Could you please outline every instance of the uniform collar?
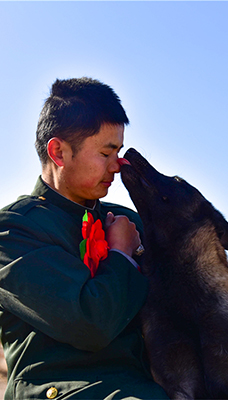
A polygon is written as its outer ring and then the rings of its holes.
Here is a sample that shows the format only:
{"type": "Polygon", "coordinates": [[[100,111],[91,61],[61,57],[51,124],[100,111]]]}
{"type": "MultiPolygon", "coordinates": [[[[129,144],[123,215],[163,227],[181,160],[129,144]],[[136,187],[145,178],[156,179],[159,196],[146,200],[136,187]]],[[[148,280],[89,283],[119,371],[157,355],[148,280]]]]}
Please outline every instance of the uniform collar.
{"type": "Polygon", "coordinates": [[[52,204],[62,209],[72,215],[79,214],[83,216],[85,212],[85,210],[89,210],[95,217],[98,217],[96,213],[100,214],[100,203],[98,199],[94,207],[95,208],[85,207],[68,199],[60,194],[45,183],[41,177],[42,176],[39,176],[34,189],[32,193],[30,194],[33,196],[43,197],[49,201],[52,204]]]}

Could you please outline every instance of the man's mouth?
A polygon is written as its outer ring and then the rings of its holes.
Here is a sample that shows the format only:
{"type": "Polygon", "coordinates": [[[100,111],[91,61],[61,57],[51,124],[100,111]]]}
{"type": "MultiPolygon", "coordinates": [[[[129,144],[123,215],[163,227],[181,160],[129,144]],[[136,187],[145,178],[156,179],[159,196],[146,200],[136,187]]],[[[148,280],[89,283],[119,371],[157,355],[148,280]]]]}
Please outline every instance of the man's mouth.
{"type": "Polygon", "coordinates": [[[103,186],[108,187],[106,188],[110,187],[113,181],[103,181],[101,182],[103,186]]]}

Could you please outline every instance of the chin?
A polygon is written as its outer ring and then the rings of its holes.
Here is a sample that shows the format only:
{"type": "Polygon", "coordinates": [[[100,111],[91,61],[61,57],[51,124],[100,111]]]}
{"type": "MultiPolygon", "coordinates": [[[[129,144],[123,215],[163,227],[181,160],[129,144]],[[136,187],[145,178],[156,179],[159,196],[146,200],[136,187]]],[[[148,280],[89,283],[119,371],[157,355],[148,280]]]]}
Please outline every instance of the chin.
{"type": "Polygon", "coordinates": [[[108,193],[108,189],[104,189],[106,190],[102,190],[98,196],[96,196],[96,199],[99,199],[105,197],[108,193]]]}

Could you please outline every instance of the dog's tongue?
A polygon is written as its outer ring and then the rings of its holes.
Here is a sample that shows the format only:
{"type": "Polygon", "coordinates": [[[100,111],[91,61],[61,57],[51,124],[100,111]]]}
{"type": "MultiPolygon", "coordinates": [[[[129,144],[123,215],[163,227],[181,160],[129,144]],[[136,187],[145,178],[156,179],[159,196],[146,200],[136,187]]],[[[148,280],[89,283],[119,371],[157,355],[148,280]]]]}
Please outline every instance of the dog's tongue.
{"type": "Polygon", "coordinates": [[[123,158],[118,158],[118,162],[120,166],[125,165],[131,165],[131,164],[127,159],[123,158]]]}

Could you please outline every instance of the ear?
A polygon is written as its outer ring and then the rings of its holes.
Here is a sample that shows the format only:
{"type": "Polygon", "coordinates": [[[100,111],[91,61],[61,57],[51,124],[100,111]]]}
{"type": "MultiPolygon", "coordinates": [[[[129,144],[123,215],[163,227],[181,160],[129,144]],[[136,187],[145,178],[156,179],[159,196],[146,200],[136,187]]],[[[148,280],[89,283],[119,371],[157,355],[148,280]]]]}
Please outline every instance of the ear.
{"type": "Polygon", "coordinates": [[[61,167],[64,165],[63,152],[63,141],[60,139],[56,137],[54,137],[50,139],[47,145],[47,150],[48,154],[51,159],[57,166],[61,167]]]}
{"type": "Polygon", "coordinates": [[[200,209],[200,215],[206,216],[208,218],[212,221],[215,227],[217,235],[223,247],[228,250],[228,223],[220,212],[214,208],[212,204],[206,200],[202,202],[200,209]]]}
{"type": "Polygon", "coordinates": [[[226,231],[223,235],[221,239],[220,240],[223,247],[227,250],[228,250],[228,232],[226,231]]]}
{"type": "Polygon", "coordinates": [[[217,233],[221,243],[223,247],[227,250],[228,250],[228,223],[225,219],[220,212],[215,209],[214,210],[214,220],[217,233]]]}

